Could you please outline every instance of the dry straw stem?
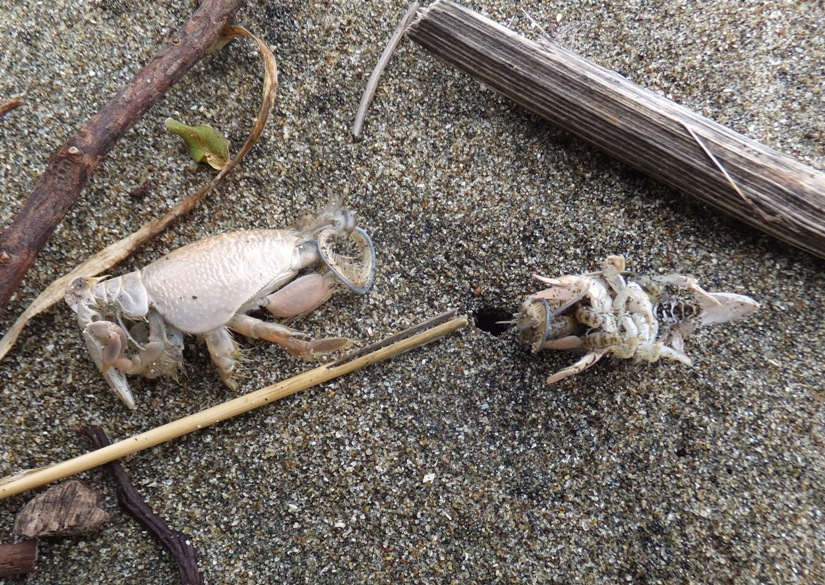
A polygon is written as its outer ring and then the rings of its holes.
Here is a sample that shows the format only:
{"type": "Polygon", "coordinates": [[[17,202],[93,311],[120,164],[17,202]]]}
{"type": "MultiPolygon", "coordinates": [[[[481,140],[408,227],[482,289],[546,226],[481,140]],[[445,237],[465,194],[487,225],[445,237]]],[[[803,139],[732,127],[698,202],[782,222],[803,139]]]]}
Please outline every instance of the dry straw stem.
{"type": "Polygon", "coordinates": [[[196,207],[206,196],[245,156],[258,140],[267,122],[275,102],[277,85],[277,68],[275,58],[265,43],[243,28],[235,25],[223,28],[222,39],[244,36],[253,39],[262,54],[265,70],[262,101],[255,124],[248,138],[240,150],[210,182],[196,192],[186,197],[161,217],[149,222],[130,235],[95,254],[76,267],[72,271],[53,282],[37,297],[17,319],[0,341],[0,361],[9,352],[25,326],[30,320],[62,299],[66,288],[75,278],[93,276],[103,273],[127,257],[145,243],[160,233],[173,222],[196,207]]]}
{"type": "Polygon", "coordinates": [[[466,316],[455,317],[453,313],[446,313],[334,362],[322,365],[293,377],[154,429],[120,441],[109,446],[48,467],[26,471],[16,475],[0,479],[0,500],[82,472],[234,417],[273,402],[300,391],[331,380],[433,341],[466,326],[468,321],[466,316]]]}
{"type": "Polygon", "coordinates": [[[375,95],[380,77],[387,65],[395,49],[402,38],[410,23],[417,13],[419,6],[419,2],[413,2],[410,6],[405,14],[400,21],[388,44],[382,53],[376,66],[371,74],[359,105],[351,132],[355,141],[360,140],[363,127],[369,108],[375,95]]]}
{"type": "Polygon", "coordinates": [[[441,0],[420,11],[417,20],[411,24],[406,33],[411,40],[509,98],[618,159],[671,186],[697,198],[746,223],[820,257],[825,257],[825,174],[708,119],[583,58],[553,42],[537,43],[452,2],[441,0]]]}

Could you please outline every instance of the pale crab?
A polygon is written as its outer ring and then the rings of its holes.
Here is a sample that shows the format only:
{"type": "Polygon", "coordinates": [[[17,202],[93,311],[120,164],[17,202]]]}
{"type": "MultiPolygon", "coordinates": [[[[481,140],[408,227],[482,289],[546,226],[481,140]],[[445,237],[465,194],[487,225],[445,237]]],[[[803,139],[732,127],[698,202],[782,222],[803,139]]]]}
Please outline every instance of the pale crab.
{"type": "Polygon", "coordinates": [[[354,215],[349,210],[332,205],[299,228],[238,231],[212,236],[180,248],[141,269],[115,278],[77,278],[66,288],[65,301],[77,315],[89,353],[115,394],[131,409],[136,405],[126,379],[126,374],[154,378],[165,375],[174,377],[181,365],[184,333],[202,337],[224,383],[236,390],[239,349],[229,330],[279,344],[294,356],[311,359],[317,354],[345,348],[352,342],[346,338],[307,339],[306,335],[282,324],[260,320],[245,313],[264,308],[281,320],[296,317],[315,309],[331,296],[339,282],[357,294],[366,294],[372,286],[376,257],[369,235],[356,225],[354,215]],[[323,274],[309,270],[325,265],[327,270],[323,274]]]}
{"type": "Polygon", "coordinates": [[[727,322],[750,315],[758,309],[758,303],[749,297],[732,293],[709,293],[702,289],[694,278],[676,274],[648,277],[625,271],[624,256],[609,256],[602,264],[602,271],[579,275],[567,275],[554,279],[533,275],[540,281],[551,286],[528,297],[514,316],[522,342],[531,344],[534,352],[544,349],[585,350],[585,354],[578,362],[550,376],[546,383],[551,384],[581,372],[607,355],[639,361],[654,362],[661,358],[675,360],[691,366],[692,361],[684,352],[683,337],[695,327],[727,322]]]}

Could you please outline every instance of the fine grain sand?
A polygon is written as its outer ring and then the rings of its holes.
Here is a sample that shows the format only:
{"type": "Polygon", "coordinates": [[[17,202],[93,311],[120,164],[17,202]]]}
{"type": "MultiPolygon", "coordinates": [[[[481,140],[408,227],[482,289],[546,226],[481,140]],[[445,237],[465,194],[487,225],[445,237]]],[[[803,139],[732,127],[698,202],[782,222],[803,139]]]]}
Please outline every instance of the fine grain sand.
{"type": "MultiPolygon", "coordinates": [[[[823,393],[825,294],[823,261],[784,245],[648,179],[490,92],[405,39],[386,70],[360,144],[348,132],[367,77],[407,4],[400,2],[253,0],[236,19],[272,46],[280,67],[279,98],[271,123],[249,157],[199,209],[117,268],[114,275],[139,268],[179,245],[229,229],[281,226],[341,195],[376,241],[379,266],[374,289],[366,298],[341,294],[295,325],[316,336],[344,335],[370,342],[452,307],[475,318],[476,325],[435,344],[125,460],[126,467],[151,505],[174,527],[191,535],[207,583],[823,583],[825,476],[823,393]],[[548,388],[544,378],[576,359],[562,352],[533,355],[510,335],[487,331],[537,288],[530,273],[554,275],[595,270],[603,256],[622,252],[637,272],[693,274],[710,290],[750,294],[763,308],[747,320],[700,331],[685,341],[695,366],[605,360],[583,374],[548,388]]],[[[820,2],[492,0],[470,6],[535,38],[527,13],[568,48],[677,102],[819,169],[825,169],[825,13],[820,2]]],[[[139,69],[193,9],[193,2],[0,0],[0,100],[23,93],[26,103],[0,120],[0,223],[7,226],[57,147],[139,69]]],[[[88,255],[130,232],[209,179],[213,171],[196,166],[163,127],[165,117],[216,126],[237,146],[244,140],[259,105],[261,66],[252,43],[240,41],[201,63],[111,151],[41,255],[0,322],[3,331],[40,290],[88,255]],[[127,194],[148,180],[153,188],[141,201],[127,194]]],[[[129,413],[109,392],[86,353],[72,313],[59,305],[35,319],[0,366],[0,475],[69,458],[89,449],[71,429],[81,423],[101,423],[116,440],[233,397],[211,368],[204,346],[191,339],[181,380],[132,380],[139,409],[129,413]]],[[[161,584],[178,579],[168,553],[116,505],[112,484],[96,469],[80,477],[103,495],[113,522],[94,537],[43,542],[36,574],[4,583],[161,584]]],[[[240,392],[248,392],[308,367],[268,344],[242,340],[249,370],[240,392]]],[[[32,493],[0,502],[0,542],[13,541],[12,521],[32,493]]]]}

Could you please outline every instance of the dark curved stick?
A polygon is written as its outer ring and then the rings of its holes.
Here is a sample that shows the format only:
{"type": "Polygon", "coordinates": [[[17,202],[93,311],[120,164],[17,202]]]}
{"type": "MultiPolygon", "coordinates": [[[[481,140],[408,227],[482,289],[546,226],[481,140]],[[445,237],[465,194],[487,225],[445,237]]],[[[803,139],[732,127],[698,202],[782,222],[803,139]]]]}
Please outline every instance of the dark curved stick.
{"type": "Polygon", "coordinates": [[[245,0],[205,0],[187,23],[167,41],[148,65],[143,69],[95,115],[86,122],[53,156],[39,181],[10,226],[0,236],[0,313],[4,312],[8,302],[39,252],[82,190],[95,167],[124,133],[148,111],[151,106],[203,56],[242,5],[245,0]]]}
{"type": "MultiPolygon", "coordinates": [[[[127,473],[123,469],[118,460],[105,464],[115,481],[118,501],[142,524],[159,539],[164,546],[169,550],[176,562],[182,585],[203,585],[203,579],[198,570],[196,552],[191,542],[191,538],[185,533],[171,529],[162,518],[153,512],[138,492],[127,473]]],[[[77,432],[88,438],[96,450],[108,446],[110,442],[106,434],[99,426],[93,425],[77,428],[77,432]]]]}

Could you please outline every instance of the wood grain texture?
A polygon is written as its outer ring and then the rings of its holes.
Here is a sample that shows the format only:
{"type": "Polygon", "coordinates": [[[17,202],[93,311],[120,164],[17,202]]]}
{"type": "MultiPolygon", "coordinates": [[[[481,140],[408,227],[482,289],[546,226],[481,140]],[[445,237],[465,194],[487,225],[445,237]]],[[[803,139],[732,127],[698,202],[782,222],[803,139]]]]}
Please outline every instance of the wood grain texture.
{"type": "Polygon", "coordinates": [[[53,487],[29,501],[17,515],[14,525],[14,534],[28,538],[86,535],[97,531],[110,520],[110,516],[103,507],[101,496],[77,480],[70,480],[53,487]]]}
{"type": "Polygon", "coordinates": [[[15,575],[20,575],[32,572],[35,568],[38,555],[38,541],[34,540],[27,540],[16,543],[0,544],[0,578],[15,575]]]}
{"type": "Polygon", "coordinates": [[[618,74],[596,65],[553,42],[536,43],[451,1],[440,0],[422,11],[406,33],[414,42],[498,92],[629,165],[748,224],[819,257],[825,257],[825,174],[633,83],[618,74]]]}

